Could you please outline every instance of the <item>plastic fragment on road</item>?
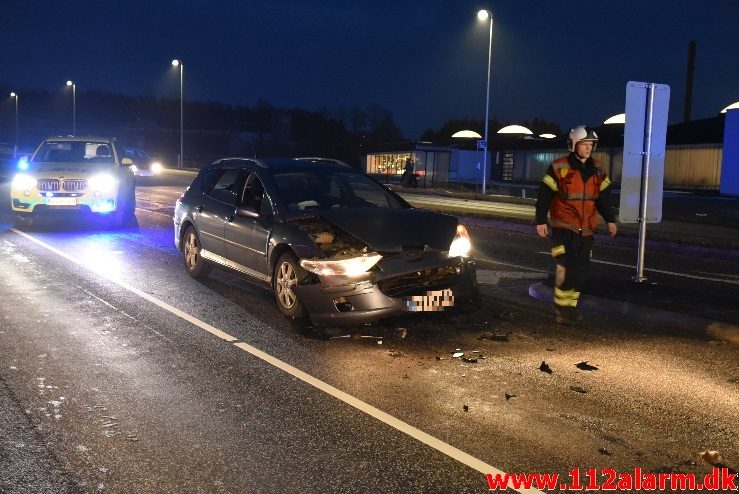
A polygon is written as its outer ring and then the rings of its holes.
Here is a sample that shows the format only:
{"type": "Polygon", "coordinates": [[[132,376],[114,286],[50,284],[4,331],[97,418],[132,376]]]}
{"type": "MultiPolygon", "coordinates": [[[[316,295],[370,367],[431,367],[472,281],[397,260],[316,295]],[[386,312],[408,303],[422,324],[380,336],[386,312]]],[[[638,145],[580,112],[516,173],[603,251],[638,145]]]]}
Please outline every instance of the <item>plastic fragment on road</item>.
{"type": "Polygon", "coordinates": [[[401,328],[396,328],[395,332],[396,336],[402,339],[406,338],[407,333],[407,329],[405,328],[399,327],[401,328]]]}
{"type": "Polygon", "coordinates": [[[456,352],[452,354],[453,359],[454,358],[459,358],[463,356],[464,354],[464,352],[456,352]]]}
{"type": "Polygon", "coordinates": [[[466,362],[467,363],[477,363],[478,361],[478,359],[473,357],[462,357],[462,361],[466,362]]]}
{"type": "Polygon", "coordinates": [[[610,451],[603,447],[602,447],[600,448],[599,449],[599,453],[603,455],[610,456],[613,454],[610,451]]]}
{"type": "Polygon", "coordinates": [[[540,364],[539,370],[546,373],[551,374],[553,373],[553,371],[548,364],[544,361],[542,361],[541,366],[540,364]]]}
{"type": "Polygon", "coordinates": [[[582,361],[574,365],[578,368],[578,369],[586,371],[593,371],[598,370],[598,367],[591,365],[586,361],[582,361]]]}
{"type": "Polygon", "coordinates": [[[512,398],[514,398],[518,396],[514,394],[511,394],[505,393],[505,397],[506,401],[508,401],[512,398]]]}
{"type": "Polygon", "coordinates": [[[569,389],[578,393],[584,394],[587,393],[587,390],[581,387],[577,386],[570,386],[570,388],[569,389]]]}

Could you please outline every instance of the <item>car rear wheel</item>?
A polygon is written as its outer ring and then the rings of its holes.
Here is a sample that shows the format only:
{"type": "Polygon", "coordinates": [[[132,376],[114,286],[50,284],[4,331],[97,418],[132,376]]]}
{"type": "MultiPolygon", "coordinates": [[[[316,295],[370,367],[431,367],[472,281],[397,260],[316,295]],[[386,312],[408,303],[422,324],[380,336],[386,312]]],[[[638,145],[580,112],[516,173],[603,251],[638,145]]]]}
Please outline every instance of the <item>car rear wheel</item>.
{"type": "Polygon", "coordinates": [[[194,278],[201,278],[207,275],[210,271],[211,267],[206,260],[202,258],[201,253],[202,248],[198,234],[194,228],[190,225],[187,229],[183,237],[182,246],[183,261],[187,272],[194,278]]]}
{"type": "Polygon", "coordinates": [[[280,256],[276,264],[273,274],[273,288],[278,307],[283,314],[291,319],[301,318],[305,316],[305,310],[297,295],[292,288],[304,281],[308,274],[300,265],[295,255],[291,252],[286,252],[280,256]]]}

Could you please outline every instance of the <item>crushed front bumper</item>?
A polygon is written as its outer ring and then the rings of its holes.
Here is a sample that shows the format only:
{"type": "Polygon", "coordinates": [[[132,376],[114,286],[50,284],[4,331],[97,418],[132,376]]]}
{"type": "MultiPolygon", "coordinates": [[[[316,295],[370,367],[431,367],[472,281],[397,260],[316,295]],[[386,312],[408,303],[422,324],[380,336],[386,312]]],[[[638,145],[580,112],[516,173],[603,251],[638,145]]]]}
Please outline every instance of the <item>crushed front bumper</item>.
{"type": "Polygon", "coordinates": [[[296,286],[293,289],[306,309],[312,322],[318,325],[339,326],[360,324],[407,312],[443,311],[468,300],[477,294],[476,269],[474,260],[462,258],[445,258],[434,256],[410,260],[399,256],[392,259],[384,259],[378,263],[379,269],[360,278],[343,276],[320,277],[319,283],[296,286]]]}

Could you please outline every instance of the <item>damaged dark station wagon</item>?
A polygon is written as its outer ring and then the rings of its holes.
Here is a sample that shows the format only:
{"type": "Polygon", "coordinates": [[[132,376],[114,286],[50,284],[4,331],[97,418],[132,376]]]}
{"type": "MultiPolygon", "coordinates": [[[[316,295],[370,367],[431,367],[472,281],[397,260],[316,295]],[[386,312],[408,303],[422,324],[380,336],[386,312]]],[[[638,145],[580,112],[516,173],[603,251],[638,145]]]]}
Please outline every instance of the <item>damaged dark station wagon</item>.
{"type": "Polygon", "coordinates": [[[195,278],[206,276],[215,264],[243,274],[248,279],[273,290],[279,310],[289,318],[309,317],[314,324],[335,325],[358,324],[405,312],[444,310],[477,294],[475,263],[469,256],[471,245],[468,233],[455,217],[414,208],[396,194],[366,175],[338,161],[317,158],[274,160],[230,158],[220,160],[202,169],[193,182],[177,201],[174,216],[175,245],[181,250],[186,271],[195,278]]]}

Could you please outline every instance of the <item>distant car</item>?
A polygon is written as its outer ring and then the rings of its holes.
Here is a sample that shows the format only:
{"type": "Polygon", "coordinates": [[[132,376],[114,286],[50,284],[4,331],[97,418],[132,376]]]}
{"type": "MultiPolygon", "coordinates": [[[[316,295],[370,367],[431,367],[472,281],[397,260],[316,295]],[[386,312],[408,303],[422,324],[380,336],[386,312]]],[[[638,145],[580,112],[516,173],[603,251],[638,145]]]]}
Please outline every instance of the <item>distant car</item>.
{"type": "Polygon", "coordinates": [[[30,159],[22,157],[11,185],[11,208],[19,222],[29,223],[33,218],[53,213],[90,213],[106,217],[117,226],[135,215],[135,187],[130,158],[125,157],[125,148],[113,138],[99,137],[50,137],[42,142],[30,159]]]}
{"type": "Polygon", "coordinates": [[[150,157],[144,150],[137,148],[128,148],[126,151],[126,156],[133,160],[133,164],[131,168],[135,176],[153,176],[161,173],[163,168],[161,162],[150,157]]]}
{"type": "Polygon", "coordinates": [[[176,203],[174,215],[174,241],[182,253],[185,268],[192,277],[206,276],[214,265],[222,266],[242,274],[251,281],[273,290],[278,308],[288,318],[308,317],[316,324],[340,325],[362,323],[403,312],[442,311],[474,296],[477,292],[475,262],[469,258],[471,244],[466,230],[455,217],[414,208],[397,195],[366,175],[343,164],[312,160],[266,160],[230,158],[217,161],[203,169],[176,203]]]}

